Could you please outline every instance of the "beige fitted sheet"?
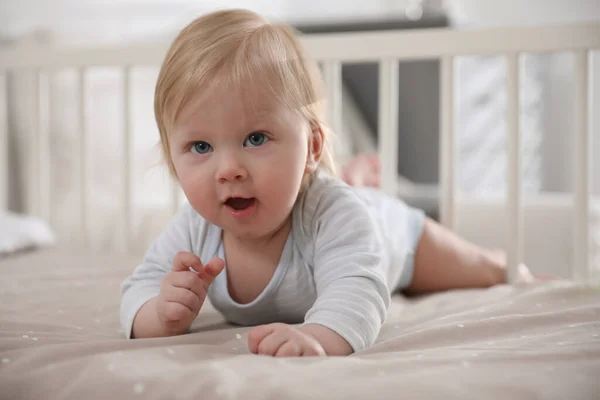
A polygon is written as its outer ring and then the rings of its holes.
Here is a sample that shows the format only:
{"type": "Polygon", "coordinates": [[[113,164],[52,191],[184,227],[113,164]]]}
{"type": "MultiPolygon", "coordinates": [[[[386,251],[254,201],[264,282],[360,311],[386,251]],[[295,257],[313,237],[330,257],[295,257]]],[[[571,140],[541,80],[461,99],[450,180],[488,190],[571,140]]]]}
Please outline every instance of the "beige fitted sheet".
{"type": "Polygon", "coordinates": [[[491,289],[448,292],[415,299],[395,296],[377,345],[348,357],[278,359],[250,354],[246,345],[248,327],[229,326],[213,308],[206,306],[188,334],[172,338],[125,340],[119,326],[119,287],[122,280],[135,267],[137,260],[129,257],[101,255],[58,248],[20,254],[0,261],[0,398],[5,399],[341,399],[600,399],[600,287],[562,281],[521,287],[499,286],[491,289]]]}

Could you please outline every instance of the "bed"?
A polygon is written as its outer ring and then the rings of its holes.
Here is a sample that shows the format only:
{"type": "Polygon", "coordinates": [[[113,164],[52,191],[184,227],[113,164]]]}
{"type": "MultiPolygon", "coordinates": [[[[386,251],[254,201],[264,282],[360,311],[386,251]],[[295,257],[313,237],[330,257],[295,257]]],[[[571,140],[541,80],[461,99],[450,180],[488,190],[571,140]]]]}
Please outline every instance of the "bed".
{"type": "MultiPolygon", "coordinates": [[[[279,359],[250,355],[246,344],[248,328],[227,324],[210,305],[205,306],[188,334],[172,338],[125,340],[118,321],[120,283],[139,262],[146,245],[184,200],[176,185],[166,184],[167,203],[138,207],[133,200],[131,91],[131,67],[159,65],[168,44],[137,45],[125,48],[77,49],[16,47],[0,52],[2,122],[0,140],[0,180],[2,211],[14,206],[17,170],[24,178],[17,220],[31,228],[7,237],[23,239],[0,257],[0,399],[202,398],[207,399],[363,399],[367,398],[522,399],[600,399],[600,285],[593,271],[590,187],[589,124],[589,63],[591,51],[600,47],[600,24],[582,24],[562,27],[513,28],[473,31],[430,30],[426,31],[307,35],[302,38],[312,54],[322,62],[330,101],[329,118],[334,129],[341,124],[340,64],[374,59],[380,62],[379,100],[381,107],[377,149],[383,163],[382,189],[395,196],[401,188],[392,165],[397,165],[397,117],[392,111],[398,98],[395,60],[441,58],[441,222],[456,230],[462,215],[471,211],[455,189],[456,164],[453,92],[454,59],[457,55],[502,53],[508,58],[508,150],[507,197],[502,204],[505,240],[501,245],[509,252],[509,284],[483,290],[460,290],[413,298],[395,295],[384,326],[375,346],[347,357],[279,359]],[[577,183],[567,239],[569,250],[563,261],[568,278],[525,285],[513,284],[516,266],[526,252],[523,236],[530,223],[524,214],[520,172],[518,90],[519,52],[573,51],[577,54],[575,147],[577,183]],[[122,73],[122,89],[117,93],[124,109],[118,142],[123,156],[103,163],[89,158],[89,145],[95,138],[83,111],[73,113],[72,125],[79,127],[70,144],[76,164],[62,169],[76,177],[72,192],[56,187],[50,166],[60,146],[43,122],[50,119],[42,98],[49,97],[42,77],[51,69],[74,68],[81,84],[88,68],[96,65],[117,67],[122,73]],[[9,145],[10,129],[6,116],[13,100],[6,86],[8,72],[34,71],[34,107],[21,109],[31,122],[24,168],[18,167],[9,145]],[[119,181],[105,194],[109,205],[101,215],[91,207],[99,203],[89,184],[90,166],[96,164],[120,168],[119,181]]],[[[84,84],[76,97],[86,103],[84,84]]]]}
{"type": "Polygon", "coordinates": [[[119,284],[139,260],[99,254],[91,258],[89,252],[58,247],[24,254],[3,261],[0,285],[0,386],[3,399],[74,398],[80,399],[139,398],[272,399],[395,399],[399,398],[490,399],[498,398],[595,399],[600,391],[600,287],[564,281],[517,287],[507,285],[485,290],[456,291],[416,298],[395,297],[387,321],[375,346],[351,356],[322,359],[277,359],[249,354],[246,342],[248,328],[229,325],[210,307],[205,307],[189,333],[180,337],[129,341],[124,339],[118,322],[119,284]]]}

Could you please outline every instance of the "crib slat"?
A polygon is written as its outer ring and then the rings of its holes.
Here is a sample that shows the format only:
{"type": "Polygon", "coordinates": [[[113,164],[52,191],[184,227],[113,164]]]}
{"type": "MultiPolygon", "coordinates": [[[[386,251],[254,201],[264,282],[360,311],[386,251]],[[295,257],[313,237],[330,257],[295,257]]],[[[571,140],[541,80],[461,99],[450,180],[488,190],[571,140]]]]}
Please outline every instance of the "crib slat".
{"type": "Polygon", "coordinates": [[[521,167],[522,163],[521,150],[521,139],[519,110],[520,106],[519,85],[519,54],[512,53],[507,56],[507,72],[506,79],[507,101],[507,148],[508,152],[507,185],[508,225],[507,282],[514,283],[518,275],[518,265],[523,261],[523,221],[521,188],[522,184],[521,167]]]}
{"type": "Polygon", "coordinates": [[[380,60],[379,67],[379,102],[378,125],[378,149],[381,166],[381,187],[384,192],[392,196],[397,196],[397,186],[398,178],[397,174],[398,162],[398,98],[399,94],[398,67],[398,60],[394,58],[380,60]]]}
{"type": "Polygon", "coordinates": [[[7,71],[0,71],[0,211],[8,209],[9,201],[9,178],[8,173],[9,169],[8,136],[8,86],[7,71]]]}
{"type": "Polygon", "coordinates": [[[327,119],[331,128],[338,137],[343,137],[342,126],[342,86],[341,63],[337,61],[329,61],[324,62],[323,71],[326,90],[327,106],[327,119]]]}
{"type": "Polygon", "coordinates": [[[455,94],[454,73],[454,57],[447,56],[441,59],[440,74],[440,119],[441,123],[440,138],[439,172],[440,186],[440,219],[441,223],[451,230],[456,230],[456,214],[455,210],[456,204],[456,142],[454,124],[454,98],[455,94]]]}
{"type": "Polygon", "coordinates": [[[122,223],[123,238],[121,251],[126,252],[129,250],[132,239],[132,214],[131,210],[132,204],[132,187],[131,170],[132,142],[131,109],[130,66],[123,67],[122,93],[123,97],[123,178],[122,185],[123,194],[122,223]]]}
{"type": "Polygon", "coordinates": [[[575,171],[575,210],[573,243],[574,251],[573,279],[585,281],[590,278],[589,235],[589,211],[591,152],[590,123],[590,108],[591,104],[589,86],[590,81],[589,54],[586,50],[575,53],[575,99],[574,103],[575,129],[575,158],[576,162],[575,171]]]}
{"type": "Polygon", "coordinates": [[[79,155],[80,198],[80,219],[81,239],[84,245],[88,245],[88,191],[89,167],[87,149],[88,145],[87,140],[86,111],[86,86],[85,82],[86,74],[86,68],[78,68],[79,109],[79,119],[80,139],[79,144],[80,148],[79,155]]]}
{"type": "Polygon", "coordinates": [[[37,158],[38,156],[38,169],[37,173],[39,177],[39,198],[40,216],[46,221],[50,221],[51,205],[50,181],[51,177],[50,142],[48,120],[49,122],[49,79],[48,72],[44,71],[38,71],[38,111],[39,109],[38,120],[39,144],[37,158]]]}
{"type": "Polygon", "coordinates": [[[32,215],[41,216],[40,183],[40,177],[39,172],[41,167],[40,158],[40,134],[39,130],[40,124],[40,78],[39,69],[32,70],[33,75],[32,80],[33,90],[31,101],[31,116],[28,135],[30,139],[30,150],[27,154],[28,163],[27,176],[27,212],[32,215]]]}

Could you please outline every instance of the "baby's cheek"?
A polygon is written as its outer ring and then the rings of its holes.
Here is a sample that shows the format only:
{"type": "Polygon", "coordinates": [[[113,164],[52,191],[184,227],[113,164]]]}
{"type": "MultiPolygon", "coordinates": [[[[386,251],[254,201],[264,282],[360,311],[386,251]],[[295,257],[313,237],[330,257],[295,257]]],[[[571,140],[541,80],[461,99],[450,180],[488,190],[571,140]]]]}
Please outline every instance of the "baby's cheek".
{"type": "Polygon", "coordinates": [[[281,171],[274,175],[269,183],[272,189],[271,191],[279,203],[293,204],[296,199],[302,178],[302,174],[293,173],[289,170],[285,171],[281,171]]]}
{"type": "Polygon", "coordinates": [[[199,189],[199,185],[194,184],[194,181],[188,176],[180,176],[179,183],[187,198],[191,201],[196,198],[202,196],[202,192],[199,189]]]}
{"type": "MultiPolygon", "coordinates": [[[[199,178],[194,178],[189,176],[185,176],[180,178],[180,185],[187,199],[194,208],[203,215],[211,213],[211,209],[216,207],[218,200],[214,190],[214,185],[206,184],[200,184],[203,180],[199,178]]],[[[205,179],[204,182],[208,182],[205,179]]]]}

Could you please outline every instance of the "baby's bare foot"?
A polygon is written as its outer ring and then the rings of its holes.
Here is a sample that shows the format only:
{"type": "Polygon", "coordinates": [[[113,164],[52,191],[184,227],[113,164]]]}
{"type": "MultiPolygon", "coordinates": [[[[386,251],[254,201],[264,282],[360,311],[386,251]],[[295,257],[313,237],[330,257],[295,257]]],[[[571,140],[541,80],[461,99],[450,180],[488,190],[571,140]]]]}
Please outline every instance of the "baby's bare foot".
{"type": "MultiPolygon", "coordinates": [[[[518,269],[518,274],[516,283],[530,283],[535,281],[552,280],[558,279],[556,277],[545,275],[541,275],[532,273],[528,267],[524,263],[520,263],[518,269]]],[[[496,263],[504,269],[508,268],[507,267],[506,254],[503,250],[498,249],[494,249],[489,251],[488,256],[496,263]]]]}
{"type": "Polygon", "coordinates": [[[342,168],[342,179],[351,186],[360,187],[380,187],[380,170],[379,159],[377,155],[367,154],[362,153],[355,156],[346,166],[342,168]]]}

